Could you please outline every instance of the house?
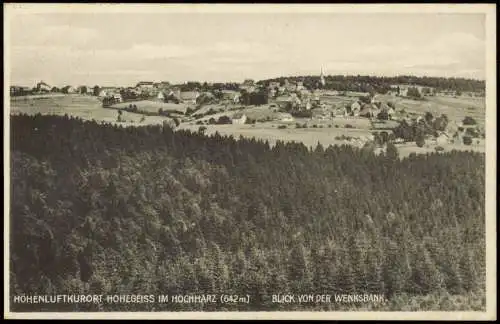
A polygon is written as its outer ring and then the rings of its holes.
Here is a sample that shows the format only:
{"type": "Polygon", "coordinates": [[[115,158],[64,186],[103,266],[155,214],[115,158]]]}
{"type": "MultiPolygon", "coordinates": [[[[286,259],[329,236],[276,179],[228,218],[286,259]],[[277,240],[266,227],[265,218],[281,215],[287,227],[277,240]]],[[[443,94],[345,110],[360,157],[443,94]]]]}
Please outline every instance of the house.
{"type": "Polygon", "coordinates": [[[241,84],[244,85],[249,86],[253,86],[255,85],[255,81],[252,79],[245,79],[243,83],[241,84]]]}
{"type": "Polygon", "coordinates": [[[296,93],[292,93],[291,96],[291,98],[292,102],[296,104],[297,105],[301,105],[302,101],[301,100],[296,93]]]}
{"type": "Polygon", "coordinates": [[[105,97],[112,96],[116,91],[117,93],[117,89],[113,87],[105,87],[101,88],[99,93],[99,97],[105,97]]]}
{"type": "Polygon", "coordinates": [[[80,86],[77,90],[78,93],[83,94],[89,95],[93,94],[93,89],[91,87],[85,86],[80,86]]]}
{"type": "Polygon", "coordinates": [[[69,86],[66,86],[62,88],[62,92],[68,94],[73,94],[77,92],[77,91],[73,86],[67,85],[69,86]]]}
{"type": "Polygon", "coordinates": [[[199,93],[198,91],[185,91],[180,93],[180,98],[183,102],[196,104],[196,100],[200,94],[199,93]]]}
{"type": "Polygon", "coordinates": [[[245,124],[247,120],[247,116],[245,114],[241,113],[237,113],[233,115],[232,120],[232,124],[245,124]]]}
{"type": "Polygon", "coordinates": [[[154,82],[150,81],[142,81],[137,83],[136,88],[138,88],[142,90],[147,89],[145,90],[150,90],[154,88],[154,82]]]}
{"type": "Polygon", "coordinates": [[[40,82],[36,84],[36,87],[37,91],[44,92],[50,92],[52,88],[52,87],[43,81],[40,81],[40,82]]]}
{"type": "Polygon", "coordinates": [[[450,140],[449,136],[445,132],[441,132],[436,138],[436,144],[438,145],[442,145],[447,144],[450,140]]]}
{"type": "Polygon", "coordinates": [[[359,116],[359,113],[361,109],[361,106],[359,102],[357,101],[355,101],[355,102],[351,104],[350,109],[350,113],[354,116],[359,116]]]}
{"type": "Polygon", "coordinates": [[[296,89],[296,84],[295,84],[291,82],[287,79],[285,79],[284,84],[284,90],[290,92],[295,91],[296,89]]]}
{"type": "Polygon", "coordinates": [[[279,120],[283,121],[284,122],[294,122],[295,120],[293,116],[291,114],[287,113],[279,113],[278,116],[279,120]]]}
{"type": "Polygon", "coordinates": [[[300,91],[306,88],[304,86],[303,84],[303,81],[298,81],[296,85],[296,91],[300,91]]]}
{"type": "Polygon", "coordinates": [[[394,109],[385,103],[383,102],[382,101],[379,105],[379,108],[380,112],[386,112],[388,115],[390,120],[391,119],[394,117],[395,111],[394,109]]]}
{"type": "Polygon", "coordinates": [[[10,89],[10,95],[13,96],[25,95],[31,93],[32,89],[30,87],[20,86],[11,86],[10,89]]]}
{"type": "Polygon", "coordinates": [[[256,88],[254,80],[250,79],[246,79],[239,87],[241,90],[245,90],[248,92],[253,92],[257,89],[256,88]]]}
{"type": "Polygon", "coordinates": [[[112,96],[115,102],[122,102],[123,100],[121,95],[118,91],[117,93],[113,93],[112,96]]]}
{"type": "MultiPolygon", "coordinates": [[[[163,92],[167,91],[170,87],[170,83],[166,81],[161,81],[163,82],[157,82],[153,84],[153,89],[149,90],[144,90],[146,91],[150,91],[152,94],[157,95],[161,92],[163,91],[163,92]]],[[[146,87],[142,87],[146,89],[149,87],[147,86],[146,87]]]]}
{"type": "Polygon", "coordinates": [[[237,93],[238,95],[238,92],[234,90],[230,90],[225,89],[221,90],[223,99],[228,99],[232,100],[237,93]]]}
{"type": "Polygon", "coordinates": [[[317,108],[312,110],[312,117],[316,119],[320,119],[322,120],[327,118],[327,115],[326,115],[324,110],[322,109],[317,108]]]}
{"type": "Polygon", "coordinates": [[[280,87],[280,83],[276,81],[271,81],[268,86],[269,89],[275,89],[280,87]]]}
{"type": "Polygon", "coordinates": [[[279,96],[275,99],[275,103],[281,108],[286,108],[288,104],[293,102],[292,98],[289,96],[279,96]]]}
{"type": "Polygon", "coordinates": [[[307,100],[309,101],[307,101],[305,106],[306,110],[310,110],[312,109],[312,105],[311,101],[307,100]]]}
{"type": "Polygon", "coordinates": [[[248,92],[249,93],[254,92],[258,89],[255,86],[251,85],[250,86],[246,85],[241,85],[240,88],[242,90],[244,90],[248,92]]]}
{"type": "Polygon", "coordinates": [[[377,107],[373,104],[364,104],[359,112],[359,116],[363,117],[367,117],[370,118],[375,117],[378,111],[377,107]]]}

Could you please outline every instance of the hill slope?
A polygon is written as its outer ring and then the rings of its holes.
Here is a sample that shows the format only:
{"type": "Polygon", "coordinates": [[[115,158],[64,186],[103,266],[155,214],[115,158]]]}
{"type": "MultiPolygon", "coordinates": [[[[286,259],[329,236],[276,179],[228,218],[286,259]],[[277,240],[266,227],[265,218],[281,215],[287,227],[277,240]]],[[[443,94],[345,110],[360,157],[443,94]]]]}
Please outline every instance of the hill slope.
{"type": "MultiPolygon", "coordinates": [[[[390,155],[376,156],[370,152],[348,146],[308,149],[302,144],[278,142],[271,150],[267,143],[180,131],[158,126],[124,128],[66,117],[21,115],[11,117],[11,294],[154,294],[225,293],[251,296],[250,303],[231,306],[216,304],[147,304],[67,305],[13,304],[14,310],[229,310],[267,310],[314,309],[315,305],[271,304],[270,295],[281,293],[377,293],[395,301],[403,295],[423,296],[443,291],[455,295],[484,294],[485,270],[484,183],[484,154],[468,152],[453,152],[410,157],[400,160],[390,155]]],[[[450,309],[449,304],[426,303],[421,307],[450,309]]],[[[332,304],[333,309],[348,307],[332,304]]],[[[478,307],[485,307],[483,299],[478,307]]]]}

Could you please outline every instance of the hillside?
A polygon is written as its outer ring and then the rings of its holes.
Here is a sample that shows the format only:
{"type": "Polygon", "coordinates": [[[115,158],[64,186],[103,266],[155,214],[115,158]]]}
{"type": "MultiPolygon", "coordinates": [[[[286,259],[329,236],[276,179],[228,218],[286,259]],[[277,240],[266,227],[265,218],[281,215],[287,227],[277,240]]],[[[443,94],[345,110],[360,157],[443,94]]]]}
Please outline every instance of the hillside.
{"type": "MultiPolygon", "coordinates": [[[[379,156],[370,151],[344,145],[308,149],[303,144],[278,142],[271,148],[266,142],[183,131],[175,131],[163,126],[122,127],[64,116],[11,116],[11,258],[10,263],[11,295],[63,293],[130,294],[226,293],[251,296],[250,303],[224,307],[218,304],[127,304],[64,306],[56,305],[57,311],[98,310],[132,311],[145,310],[309,310],[319,307],[314,305],[271,304],[269,295],[281,293],[381,293],[402,309],[411,309],[414,298],[422,302],[420,310],[484,310],[485,269],[484,178],[485,154],[453,151],[441,154],[430,154],[398,159],[394,150],[379,156]]],[[[31,304],[12,304],[12,311],[52,310],[50,305],[31,304]]],[[[348,309],[363,309],[366,305],[350,304],[348,309]]],[[[346,309],[346,305],[332,304],[333,310],[346,309]]]]}

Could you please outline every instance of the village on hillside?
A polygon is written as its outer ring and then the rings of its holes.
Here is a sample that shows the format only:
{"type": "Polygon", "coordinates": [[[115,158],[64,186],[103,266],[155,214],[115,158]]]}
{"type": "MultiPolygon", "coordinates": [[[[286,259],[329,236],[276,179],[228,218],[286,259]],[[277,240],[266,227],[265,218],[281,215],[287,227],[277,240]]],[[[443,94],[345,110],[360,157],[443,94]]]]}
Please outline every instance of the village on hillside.
{"type": "Polygon", "coordinates": [[[139,81],[135,86],[123,87],[75,86],[54,87],[41,80],[33,87],[11,86],[10,92],[12,99],[49,96],[89,96],[97,98],[104,109],[116,109],[116,123],[131,124],[124,112],[143,115],[138,123],[145,121],[146,116],[159,116],[167,118],[161,121],[174,128],[223,133],[228,135],[261,136],[274,142],[280,138],[305,142],[313,146],[321,137],[331,136],[333,143],[346,143],[362,147],[373,145],[381,153],[389,142],[402,146],[412,144],[419,148],[432,146],[438,152],[446,144],[465,146],[484,144],[485,132],[480,112],[484,97],[484,91],[463,91],[405,83],[390,84],[381,90],[371,86],[363,87],[363,83],[355,83],[361,87],[348,90],[331,90],[331,78],[322,71],[311,78],[282,78],[278,80],[256,81],[247,79],[240,83],[211,83],[187,82],[183,84],[173,84],[169,82],[139,81]]]}

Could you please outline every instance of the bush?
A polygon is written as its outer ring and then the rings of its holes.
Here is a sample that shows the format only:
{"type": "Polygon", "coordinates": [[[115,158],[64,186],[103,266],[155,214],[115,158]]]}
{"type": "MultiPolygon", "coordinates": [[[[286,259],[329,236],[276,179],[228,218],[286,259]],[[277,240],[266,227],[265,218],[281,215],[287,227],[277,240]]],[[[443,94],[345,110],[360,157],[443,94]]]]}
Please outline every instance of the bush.
{"type": "Polygon", "coordinates": [[[339,128],[339,125],[335,125],[334,127],[337,128],[339,128]]]}
{"type": "Polygon", "coordinates": [[[463,140],[464,145],[471,145],[472,143],[472,138],[469,136],[465,136],[464,135],[463,140]]]}
{"type": "Polygon", "coordinates": [[[416,145],[419,147],[423,147],[425,144],[425,138],[422,136],[417,136],[416,141],[416,145]]]}
{"type": "Polygon", "coordinates": [[[354,128],[353,125],[349,124],[347,124],[346,123],[345,128],[354,128]]]}
{"type": "Polygon", "coordinates": [[[328,128],[332,128],[332,125],[330,124],[329,123],[328,128]]]}
{"type": "Polygon", "coordinates": [[[217,124],[231,124],[232,122],[230,117],[223,115],[225,116],[220,116],[217,122],[217,124]]]}
{"type": "Polygon", "coordinates": [[[478,138],[480,135],[479,131],[477,129],[471,128],[467,128],[466,130],[466,134],[471,137],[474,138],[478,138]]]}
{"type": "Polygon", "coordinates": [[[308,118],[312,117],[312,111],[293,111],[289,113],[294,117],[297,117],[308,118]]]}
{"type": "Polygon", "coordinates": [[[463,124],[466,125],[476,125],[477,123],[474,118],[473,118],[469,116],[468,116],[463,119],[463,124]]]}
{"type": "Polygon", "coordinates": [[[444,151],[444,148],[441,146],[436,146],[435,149],[435,151],[439,152],[444,151]]]}
{"type": "Polygon", "coordinates": [[[381,111],[379,114],[378,112],[377,119],[382,120],[387,120],[389,119],[389,115],[387,111],[381,111]]]}
{"type": "Polygon", "coordinates": [[[204,123],[202,121],[198,121],[197,120],[196,125],[201,125],[204,123]]]}
{"type": "Polygon", "coordinates": [[[288,127],[285,125],[280,125],[279,124],[278,129],[285,129],[288,127]]]}
{"type": "Polygon", "coordinates": [[[296,128],[300,128],[303,126],[299,123],[296,123],[296,128]]]}
{"type": "Polygon", "coordinates": [[[215,119],[213,117],[209,119],[208,122],[210,124],[216,124],[217,123],[215,119]]]}
{"type": "Polygon", "coordinates": [[[311,127],[316,128],[317,128],[317,125],[315,124],[311,127]]]}

